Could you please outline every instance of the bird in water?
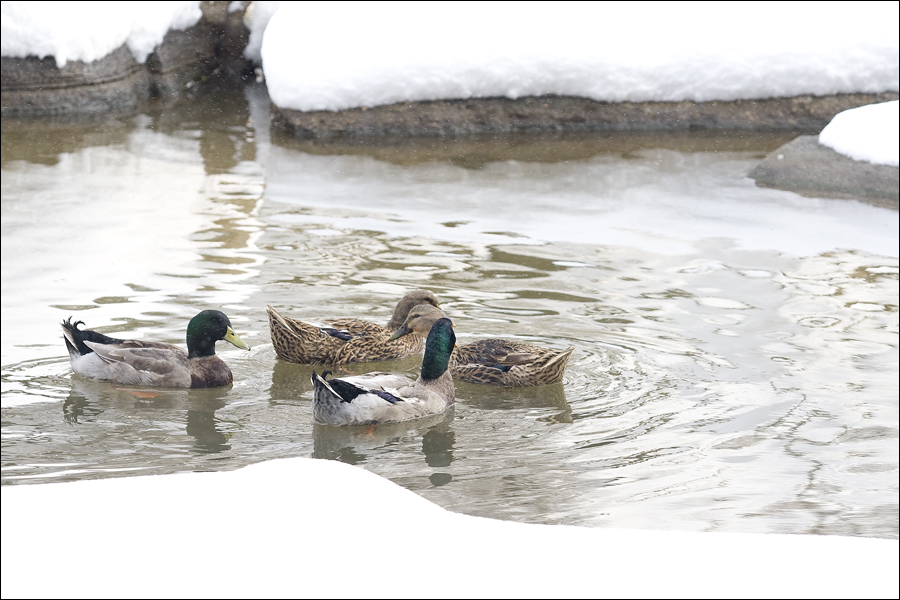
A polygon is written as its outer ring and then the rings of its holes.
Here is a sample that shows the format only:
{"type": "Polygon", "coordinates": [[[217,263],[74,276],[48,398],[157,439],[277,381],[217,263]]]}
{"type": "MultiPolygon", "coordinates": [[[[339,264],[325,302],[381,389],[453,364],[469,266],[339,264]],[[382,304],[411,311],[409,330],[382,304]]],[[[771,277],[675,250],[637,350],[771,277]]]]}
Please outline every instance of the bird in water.
{"type": "Polygon", "coordinates": [[[225,386],[234,382],[230,368],[215,353],[215,341],[224,340],[241,349],[250,350],[249,346],[236,335],[227,316],[219,310],[204,310],[191,319],[186,332],[187,351],[177,346],[165,343],[116,339],[91,330],[80,329],[81,321],[72,322],[72,316],[61,323],[73,371],[77,374],[89,378],[113,381],[122,384],[160,387],[205,388],[225,386]]]}
{"type": "Polygon", "coordinates": [[[282,360],[294,363],[340,365],[349,363],[377,361],[403,358],[421,351],[426,332],[423,336],[413,335],[407,339],[389,340],[394,330],[402,324],[413,307],[422,304],[439,307],[436,297],[429,290],[413,290],[403,296],[396,306],[391,319],[385,327],[357,318],[346,318],[330,319],[324,323],[313,323],[294,319],[281,315],[271,306],[266,307],[269,319],[270,333],[277,356],[282,360]]]}
{"type": "Polygon", "coordinates": [[[455,388],[447,366],[456,341],[452,323],[447,317],[435,321],[427,335],[420,377],[414,381],[406,377],[389,373],[379,372],[356,376],[327,379],[331,371],[326,371],[320,376],[314,370],[311,377],[314,389],[313,409],[314,421],[319,424],[344,425],[372,425],[380,423],[403,421],[440,413],[444,411],[455,402],[455,388]]]}
{"type": "MultiPolygon", "coordinates": [[[[573,346],[561,352],[520,342],[494,338],[489,338],[458,346],[453,352],[450,360],[449,369],[454,379],[475,383],[513,387],[524,387],[558,383],[562,381],[569,358],[574,350],[573,346]]],[[[417,306],[411,310],[406,320],[391,337],[397,339],[412,333],[420,335],[429,329],[433,323],[447,316],[439,308],[428,306],[417,306]]]]}

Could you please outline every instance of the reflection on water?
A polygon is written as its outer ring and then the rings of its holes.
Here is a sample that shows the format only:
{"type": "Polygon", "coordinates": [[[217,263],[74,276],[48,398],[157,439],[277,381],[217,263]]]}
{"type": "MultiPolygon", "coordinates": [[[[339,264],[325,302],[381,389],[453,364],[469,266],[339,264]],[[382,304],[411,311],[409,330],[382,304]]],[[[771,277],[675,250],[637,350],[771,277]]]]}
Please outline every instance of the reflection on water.
{"type": "MultiPolygon", "coordinates": [[[[381,474],[454,511],[523,521],[604,526],[862,535],[897,538],[898,276],[896,212],[853,202],[811,199],[755,187],[745,176],[757,158],[785,141],[777,136],[730,137],[710,134],[510,137],[469,140],[409,140],[377,147],[269,141],[267,97],[262,89],[249,88],[244,97],[216,93],[186,107],[94,122],[3,122],[2,157],[3,262],[2,483],[9,484],[232,468],[289,455],[341,460],[381,474]],[[286,307],[292,315],[313,319],[347,314],[386,323],[399,296],[414,286],[432,289],[455,322],[459,343],[500,336],[558,349],[576,346],[563,384],[511,390],[457,382],[457,406],[443,415],[400,424],[351,428],[312,425],[310,367],[279,362],[269,342],[265,304],[286,307]],[[57,323],[71,314],[106,334],[183,344],[187,320],[203,307],[223,308],[252,352],[217,348],[236,376],[232,387],[215,390],[150,390],[85,380],[71,374],[57,323]]],[[[418,376],[421,355],[401,360],[344,367],[344,375],[382,369],[418,376]]]]}
{"type": "Polygon", "coordinates": [[[123,471],[158,472],[153,462],[170,464],[162,472],[170,472],[172,464],[193,465],[192,459],[206,454],[230,451],[229,439],[236,425],[216,415],[216,411],[225,407],[231,388],[184,390],[135,388],[73,377],[70,382],[70,392],[62,403],[62,412],[56,402],[28,405],[29,410],[13,423],[4,421],[4,482],[22,482],[97,477],[123,471]],[[11,470],[10,457],[26,456],[31,463],[27,467],[18,462],[11,470]],[[18,444],[24,444],[28,451],[22,455],[18,444]]]}
{"type": "Polygon", "coordinates": [[[453,437],[453,433],[450,428],[454,419],[454,408],[443,413],[408,422],[382,424],[376,427],[366,426],[340,427],[317,424],[313,426],[313,457],[317,458],[342,460],[351,464],[360,464],[390,448],[410,445],[414,449],[417,443],[421,444],[419,452],[414,452],[410,458],[420,461],[423,453],[425,462],[429,466],[449,466],[451,452],[453,437]]]}
{"type": "Polygon", "coordinates": [[[232,447],[228,443],[228,437],[219,427],[215,414],[216,410],[225,406],[225,401],[221,397],[212,402],[205,400],[195,403],[194,407],[187,410],[186,419],[186,433],[196,439],[195,450],[203,452],[213,453],[227,451],[232,447]]]}
{"type": "Polygon", "coordinates": [[[379,137],[375,143],[369,139],[341,139],[325,142],[310,140],[298,140],[279,129],[274,132],[278,145],[314,155],[333,155],[367,156],[398,165],[412,165],[425,162],[444,162],[466,169],[479,169],[498,161],[551,162],[577,161],[603,154],[617,154],[627,159],[636,159],[641,151],[648,149],[667,149],[685,153],[700,152],[746,152],[762,158],[771,151],[792,140],[799,133],[783,132],[735,132],[726,136],[710,131],[628,132],[607,132],[602,135],[583,133],[488,135],[474,135],[457,138],[406,137],[392,138],[379,137]]]}

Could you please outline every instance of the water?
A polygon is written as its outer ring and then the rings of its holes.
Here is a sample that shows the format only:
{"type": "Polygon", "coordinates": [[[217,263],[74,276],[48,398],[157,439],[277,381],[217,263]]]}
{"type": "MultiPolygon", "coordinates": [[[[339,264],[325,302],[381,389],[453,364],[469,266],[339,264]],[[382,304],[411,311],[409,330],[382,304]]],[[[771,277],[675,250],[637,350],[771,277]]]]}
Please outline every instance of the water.
{"type": "MultiPolygon", "coordinates": [[[[757,187],[745,177],[758,159],[791,137],[774,135],[512,136],[471,141],[397,140],[379,147],[319,146],[282,139],[270,132],[265,91],[251,87],[245,95],[219,94],[190,106],[90,122],[2,123],[2,483],[12,485],[185,471],[226,470],[277,457],[308,456],[341,460],[376,472],[453,511],[527,522],[666,529],[835,534],[898,538],[898,213],[853,201],[812,199],[757,187]],[[456,323],[460,343],[482,336],[505,336],[559,349],[576,346],[563,385],[508,390],[457,382],[457,406],[445,415],[374,429],[312,425],[310,367],[279,362],[270,343],[264,306],[269,303],[289,316],[311,318],[350,315],[386,322],[399,295],[415,286],[432,289],[456,323]],[[234,387],[214,390],[151,390],[85,380],[71,374],[58,323],[71,314],[106,334],[182,344],[188,318],[205,307],[221,307],[253,350],[249,354],[220,343],[219,352],[235,373],[234,387]]],[[[417,374],[421,357],[346,368],[353,373],[383,369],[417,374]]]]}

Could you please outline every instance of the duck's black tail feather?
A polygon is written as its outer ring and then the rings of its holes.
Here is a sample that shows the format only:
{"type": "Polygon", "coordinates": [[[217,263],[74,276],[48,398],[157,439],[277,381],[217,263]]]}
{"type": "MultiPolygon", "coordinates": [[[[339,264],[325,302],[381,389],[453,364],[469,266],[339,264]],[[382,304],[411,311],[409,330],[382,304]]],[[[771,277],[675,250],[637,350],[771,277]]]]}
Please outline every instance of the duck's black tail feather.
{"type": "Polygon", "coordinates": [[[110,337],[91,330],[82,330],[77,327],[84,324],[81,320],[72,322],[72,317],[61,322],[65,338],[66,345],[70,354],[83,355],[93,352],[84,342],[89,341],[94,343],[111,344],[122,343],[122,340],[110,337]]]}

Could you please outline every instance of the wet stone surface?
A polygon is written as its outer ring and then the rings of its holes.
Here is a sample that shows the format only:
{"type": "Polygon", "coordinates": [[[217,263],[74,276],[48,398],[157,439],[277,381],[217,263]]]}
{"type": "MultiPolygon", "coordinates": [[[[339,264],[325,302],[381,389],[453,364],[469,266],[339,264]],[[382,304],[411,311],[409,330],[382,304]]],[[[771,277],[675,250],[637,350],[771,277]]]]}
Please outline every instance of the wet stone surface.
{"type": "Polygon", "coordinates": [[[846,198],[858,198],[877,205],[897,210],[900,199],[900,170],[896,167],[868,163],[854,160],[818,143],[818,136],[801,136],[770,153],[749,175],[760,186],[782,189],[813,197],[846,198]]]}
{"type": "Polygon", "coordinates": [[[69,61],[59,69],[53,57],[28,57],[22,58],[3,56],[0,60],[0,76],[2,80],[2,114],[3,118],[57,115],[111,113],[129,113],[144,105],[148,99],[157,97],[172,102],[191,96],[209,77],[218,76],[240,81],[245,74],[246,65],[240,55],[249,35],[241,20],[244,11],[227,12],[227,2],[203,2],[203,16],[197,24],[185,30],[170,30],[162,42],[143,64],[138,63],[125,45],[103,58],[93,62],[69,61]]]}
{"type": "Polygon", "coordinates": [[[303,139],[323,139],[394,135],[407,136],[441,136],[521,132],[539,133],[562,132],[580,132],[702,130],[763,131],[820,131],[838,112],[867,104],[897,99],[897,92],[876,94],[848,94],[748,100],[701,102],[600,102],[584,98],[561,96],[526,97],[517,99],[501,98],[478,98],[405,103],[382,106],[357,108],[339,111],[314,111],[306,112],[275,108],[274,115],[276,123],[294,136],[303,139]]]}

